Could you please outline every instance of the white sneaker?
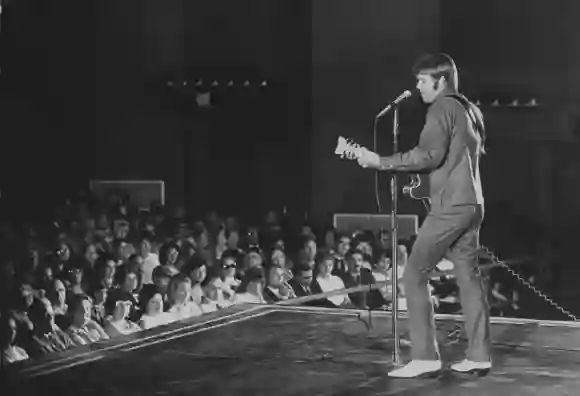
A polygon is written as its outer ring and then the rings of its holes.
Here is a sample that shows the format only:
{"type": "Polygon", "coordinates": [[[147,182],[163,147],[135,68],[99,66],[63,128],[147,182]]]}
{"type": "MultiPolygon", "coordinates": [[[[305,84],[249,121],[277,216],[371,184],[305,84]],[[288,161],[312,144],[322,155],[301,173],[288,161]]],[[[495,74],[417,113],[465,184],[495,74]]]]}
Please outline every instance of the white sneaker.
{"type": "Polygon", "coordinates": [[[394,378],[430,378],[438,376],[442,368],[442,364],[440,360],[412,360],[406,365],[400,368],[394,370],[388,373],[388,376],[394,378]]]}
{"type": "Polygon", "coordinates": [[[491,361],[485,362],[476,362],[466,359],[462,361],[454,364],[450,366],[451,370],[461,373],[476,374],[485,375],[491,369],[492,365],[491,361]]]}

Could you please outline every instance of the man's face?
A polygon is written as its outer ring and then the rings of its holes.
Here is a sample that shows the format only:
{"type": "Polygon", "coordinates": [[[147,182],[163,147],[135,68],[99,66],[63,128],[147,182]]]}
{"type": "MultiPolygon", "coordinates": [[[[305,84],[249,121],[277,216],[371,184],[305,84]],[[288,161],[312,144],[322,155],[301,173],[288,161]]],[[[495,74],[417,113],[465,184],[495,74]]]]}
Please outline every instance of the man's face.
{"type": "Polygon", "coordinates": [[[359,273],[361,268],[362,268],[363,262],[363,258],[362,254],[358,253],[354,253],[351,257],[349,261],[349,265],[352,273],[359,273]]]}
{"type": "Polygon", "coordinates": [[[301,272],[297,278],[297,280],[301,285],[305,286],[309,286],[312,282],[312,270],[306,270],[301,272]]]}
{"type": "Polygon", "coordinates": [[[443,89],[444,87],[444,79],[440,79],[439,81],[434,80],[430,75],[426,74],[418,74],[417,77],[417,83],[416,87],[420,92],[422,98],[425,103],[432,103],[443,89]]]}
{"type": "Polygon", "coordinates": [[[305,248],[306,253],[308,256],[310,260],[314,260],[315,257],[317,252],[317,246],[315,241],[311,240],[306,243],[305,248]]]}
{"type": "Polygon", "coordinates": [[[63,305],[66,301],[66,289],[64,283],[59,280],[55,280],[54,285],[55,290],[57,294],[59,303],[63,305]]]}
{"type": "Polygon", "coordinates": [[[165,293],[167,291],[169,283],[170,283],[170,278],[165,276],[164,277],[160,277],[154,278],[154,283],[160,291],[164,292],[165,293]]]}
{"type": "Polygon", "coordinates": [[[31,307],[34,301],[34,296],[32,287],[28,285],[22,285],[21,289],[20,289],[22,300],[24,303],[26,308],[27,308],[31,307]]]}

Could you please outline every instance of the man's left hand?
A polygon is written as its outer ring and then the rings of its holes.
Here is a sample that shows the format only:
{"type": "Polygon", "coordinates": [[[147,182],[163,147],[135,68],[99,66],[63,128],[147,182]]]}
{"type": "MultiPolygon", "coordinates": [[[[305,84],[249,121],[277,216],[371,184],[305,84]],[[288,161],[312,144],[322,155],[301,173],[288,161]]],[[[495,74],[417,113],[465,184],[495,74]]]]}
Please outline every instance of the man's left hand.
{"type": "Polygon", "coordinates": [[[371,151],[365,148],[362,148],[358,161],[359,165],[364,168],[378,168],[380,165],[380,158],[378,154],[371,151]]]}

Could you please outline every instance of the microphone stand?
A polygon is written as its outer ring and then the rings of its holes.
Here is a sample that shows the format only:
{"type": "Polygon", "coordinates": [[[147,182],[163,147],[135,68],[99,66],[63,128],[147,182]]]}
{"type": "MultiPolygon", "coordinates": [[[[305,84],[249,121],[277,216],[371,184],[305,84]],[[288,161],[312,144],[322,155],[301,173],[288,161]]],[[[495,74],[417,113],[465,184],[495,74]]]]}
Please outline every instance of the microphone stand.
{"type": "MultiPolygon", "coordinates": [[[[392,264],[392,322],[393,344],[393,352],[392,359],[394,365],[401,365],[401,360],[400,341],[397,323],[398,319],[398,230],[398,219],[397,215],[398,207],[398,180],[397,175],[394,171],[391,175],[391,220],[392,264]]],[[[397,154],[398,150],[399,119],[398,106],[393,106],[393,152],[397,154]]]]}

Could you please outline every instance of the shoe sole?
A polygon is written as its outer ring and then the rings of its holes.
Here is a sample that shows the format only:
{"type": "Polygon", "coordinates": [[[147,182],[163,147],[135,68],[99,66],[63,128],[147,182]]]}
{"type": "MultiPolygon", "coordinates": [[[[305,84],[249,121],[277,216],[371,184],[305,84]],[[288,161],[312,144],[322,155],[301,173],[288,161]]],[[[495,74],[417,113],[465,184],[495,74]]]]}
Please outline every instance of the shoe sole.
{"type": "Polygon", "coordinates": [[[490,370],[490,368],[485,368],[487,369],[473,369],[465,371],[455,370],[457,369],[451,369],[452,372],[460,374],[471,375],[476,375],[479,377],[483,377],[489,374],[490,370]]]}
{"type": "Polygon", "coordinates": [[[427,372],[411,377],[410,377],[387,376],[390,378],[399,379],[435,379],[440,377],[442,373],[442,372],[441,368],[439,370],[427,372]]]}

